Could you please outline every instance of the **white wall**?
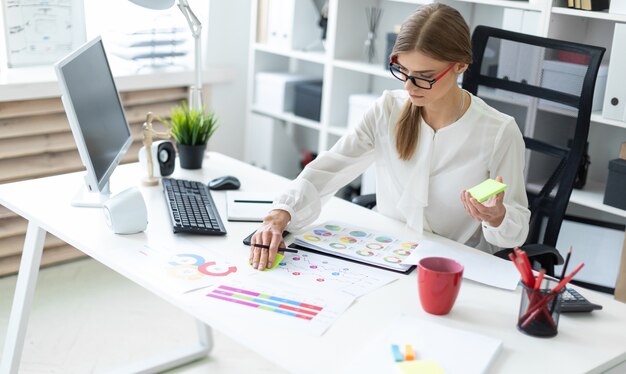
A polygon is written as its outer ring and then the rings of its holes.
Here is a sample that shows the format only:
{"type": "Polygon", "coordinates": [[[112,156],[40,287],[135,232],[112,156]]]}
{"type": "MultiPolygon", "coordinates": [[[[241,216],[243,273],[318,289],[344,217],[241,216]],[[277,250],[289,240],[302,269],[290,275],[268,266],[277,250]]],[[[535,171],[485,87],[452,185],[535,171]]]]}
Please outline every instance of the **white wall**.
{"type": "Polygon", "coordinates": [[[224,66],[234,69],[236,78],[227,84],[215,85],[211,87],[210,96],[210,109],[215,110],[220,120],[220,127],[210,141],[207,149],[219,152],[243,160],[245,139],[246,105],[246,93],[249,86],[247,80],[251,5],[249,0],[210,0],[209,11],[209,21],[207,31],[205,58],[205,63],[214,66],[224,66]]]}

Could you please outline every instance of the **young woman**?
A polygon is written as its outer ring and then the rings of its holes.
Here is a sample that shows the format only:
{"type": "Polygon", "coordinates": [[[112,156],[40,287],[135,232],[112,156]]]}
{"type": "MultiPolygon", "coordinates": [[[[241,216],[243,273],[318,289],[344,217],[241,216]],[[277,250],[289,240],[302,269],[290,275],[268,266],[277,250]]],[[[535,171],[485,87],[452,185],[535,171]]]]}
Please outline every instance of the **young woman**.
{"type": "Polygon", "coordinates": [[[254,268],[261,270],[273,264],[278,247],[283,246],[282,233],[287,227],[295,231],[313,222],[319,215],[322,206],[337,190],[357,177],[373,162],[376,166],[377,211],[405,223],[418,232],[426,230],[493,254],[501,247],[512,247],[524,244],[528,231],[529,212],[523,177],[524,161],[524,145],[522,136],[514,118],[499,112],[458,86],[457,79],[468,67],[472,60],[471,42],[469,28],[458,11],[444,4],[429,4],[421,7],[403,23],[391,56],[390,69],[392,75],[404,82],[404,90],[386,91],[369,110],[356,128],[344,136],[329,150],[308,165],[284,193],[275,200],[272,210],[252,239],[252,244],[270,245],[269,250],[251,246],[250,260],[254,268]],[[464,190],[488,178],[495,178],[508,184],[508,189],[483,205],[464,190]]]}

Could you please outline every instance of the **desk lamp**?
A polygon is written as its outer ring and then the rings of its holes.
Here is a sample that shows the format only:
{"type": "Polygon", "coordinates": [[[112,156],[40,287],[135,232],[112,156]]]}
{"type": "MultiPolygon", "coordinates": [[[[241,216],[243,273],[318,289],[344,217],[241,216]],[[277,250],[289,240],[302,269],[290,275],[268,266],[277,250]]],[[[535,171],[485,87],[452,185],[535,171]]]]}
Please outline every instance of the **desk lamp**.
{"type": "MultiPolygon", "coordinates": [[[[195,86],[192,87],[190,93],[190,109],[202,110],[202,77],[201,54],[201,47],[200,40],[202,25],[190,7],[187,0],[179,0],[177,5],[185,17],[189,25],[195,44],[195,86]]],[[[142,7],[155,10],[162,10],[167,9],[173,6],[176,0],[128,0],[131,2],[142,7]]]]}

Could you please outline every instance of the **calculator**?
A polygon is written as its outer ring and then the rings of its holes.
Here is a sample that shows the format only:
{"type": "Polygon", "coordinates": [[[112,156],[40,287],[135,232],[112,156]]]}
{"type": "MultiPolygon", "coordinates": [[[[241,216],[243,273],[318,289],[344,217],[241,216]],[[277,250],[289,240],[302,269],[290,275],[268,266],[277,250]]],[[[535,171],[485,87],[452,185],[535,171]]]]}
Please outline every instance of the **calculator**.
{"type": "Polygon", "coordinates": [[[566,288],[562,295],[561,302],[561,313],[582,312],[590,312],[594,310],[598,310],[602,309],[602,306],[597,304],[592,303],[574,289],[570,288],[566,288]]]}

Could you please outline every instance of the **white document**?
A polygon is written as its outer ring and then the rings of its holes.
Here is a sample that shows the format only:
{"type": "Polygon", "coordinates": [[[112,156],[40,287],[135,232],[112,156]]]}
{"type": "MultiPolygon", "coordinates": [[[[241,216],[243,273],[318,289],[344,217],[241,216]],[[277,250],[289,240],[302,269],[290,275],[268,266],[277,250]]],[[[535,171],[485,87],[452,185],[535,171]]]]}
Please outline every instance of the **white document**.
{"type": "Polygon", "coordinates": [[[227,199],[227,217],[228,221],[262,222],[264,217],[268,214],[271,209],[274,195],[274,193],[268,192],[227,191],[226,195],[227,199]]]}
{"type": "Polygon", "coordinates": [[[263,272],[256,272],[253,276],[262,279],[270,279],[277,284],[292,284],[301,287],[327,291],[341,291],[353,296],[358,297],[375,290],[398,279],[400,275],[398,274],[343,260],[315,253],[301,251],[297,253],[287,253],[277,267],[272,270],[263,272]]]}
{"type": "Polygon", "coordinates": [[[271,330],[280,329],[295,331],[316,336],[322,335],[353,302],[355,298],[343,292],[324,292],[312,289],[305,289],[292,285],[273,282],[260,279],[256,277],[243,277],[229,280],[198,293],[207,307],[229,316],[234,320],[245,321],[266,326],[271,330]]]}
{"type": "Polygon", "coordinates": [[[502,347],[502,341],[494,338],[467,331],[449,327],[415,317],[403,316],[392,323],[381,336],[374,337],[371,342],[354,360],[345,373],[396,373],[396,363],[392,354],[391,345],[396,343],[404,354],[406,343],[412,346],[416,360],[428,361],[442,369],[446,374],[464,374],[485,373],[502,347]]]}
{"type": "Polygon", "coordinates": [[[421,259],[427,257],[444,257],[453,259],[464,266],[463,277],[478,282],[495,287],[511,290],[515,290],[519,282],[520,276],[513,263],[495,256],[475,249],[467,248],[466,250],[450,246],[427,240],[421,240],[418,247],[404,261],[404,263],[411,264],[418,264],[421,259]]]}

